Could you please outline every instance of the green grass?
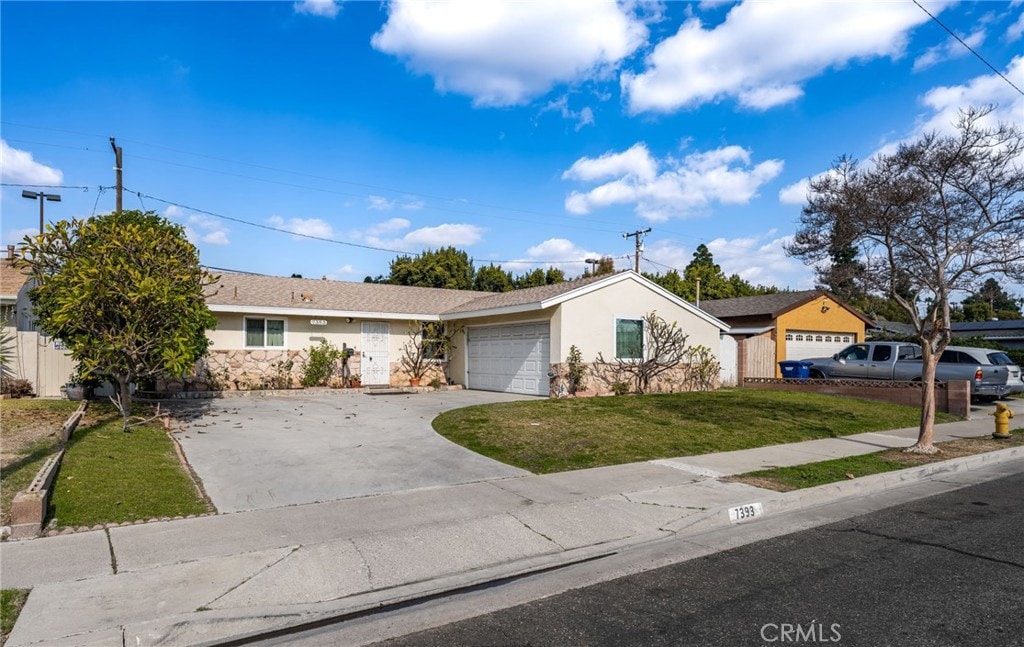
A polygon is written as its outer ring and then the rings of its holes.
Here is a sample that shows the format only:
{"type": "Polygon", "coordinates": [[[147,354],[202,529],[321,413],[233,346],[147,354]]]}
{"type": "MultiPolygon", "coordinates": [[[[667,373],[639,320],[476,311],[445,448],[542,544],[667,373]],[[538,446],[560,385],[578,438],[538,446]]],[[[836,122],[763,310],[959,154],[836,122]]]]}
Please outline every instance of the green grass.
{"type": "Polygon", "coordinates": [[[92,403],[90,411],[97,410],[93,424],[79,427],[72,438],[55,481],[51,501],[51,513],[58,527],[71,527],[204,513],[210,509],[204,498],[200,496],[178,459],[172,442],[163,429],[153,425],[136,427],[128,433],[122,432],[120,419],[111,406],[92,403]]]}
{"type": "Polygon", "coordinates": [[[13,457],[6,461],[0,474],[0,525],[9,525],[11,505],[15,495],[26,488],[47,458],[58,450],[57,432],[62,424],[77,408],[79,403],[62,400],[19,399],[0,400],[0,440],[5,453],[13,457]],[[27,428],[41,426],[53,432],[50,436],[26,440],[20,436],[27,428]]]}
{"type": "Polygon", "coordinates": [[[19,614],[28,596],[30,591],[26,589],[4,589],[0,591],[0,644],[6,641],[7,637],[13,629],[19,614]]]}
{"type": "MultiPolygon", "coordinates": [[[[708,392],[552,400],[535,400],[475,406],[446,412],[433,421],[434,430],[450,440],[486,456],[539,474],[656,459],[735,450],[919,425],[919,414],[916,408],[825,395],[749,389],[708,392]]],[[[936,418],[940,423],[957,419],[942,413],[936,418]]]]}
{"type": "Polygon", "coordinates": [[[793,466],[773,468],[746,473],[732,477],[739,481],[769,487],[783,491],[807,488],[880,473],[888,472],[956,457],[1019,445],[1024,436],[1024,429],[1015,429],[1010,431],[1014,440],[996,441],[987,436],[963,439],[935,444],[942,449],[949,446],[950,450],[931,455],[908,454],[899,449],[891,449],[873,453],[793,466]]]}

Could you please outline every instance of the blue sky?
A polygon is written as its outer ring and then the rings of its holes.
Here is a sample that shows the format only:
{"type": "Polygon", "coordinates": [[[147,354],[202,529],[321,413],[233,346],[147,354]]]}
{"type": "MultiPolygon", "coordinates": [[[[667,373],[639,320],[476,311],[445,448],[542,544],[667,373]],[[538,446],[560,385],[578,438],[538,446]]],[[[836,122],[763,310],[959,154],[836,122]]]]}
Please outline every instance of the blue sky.
{"type": "MultiPolygon", "coordinates": [[[[796,228],[806,182],[844,153],[863,159],[928,130],[948,130],[960,107],[995,103],[1001,120],[1024,123],[1024,97],[912,2],[452,2],[0,2],[0,124],[4,184],[62,185],[62,203],[46,203],[47,221],[113,211],[114,158],[108,137],[124,148],[125,208],[149,208],[185,226],[207,265],[234,270],[350,280],[386,273],[395,254],[454,244],[480,263],[497,262],[516,273],[552,264],[579,276],[586,257],[613,255],[620,267],[632,266],[633,243],[622,234],[649,227],[641,269],[654,273],[686,266],[697,244],[707,244],[724,270],[754,282],[798,289],[813,286],[812,271],[781,250],[796,228]]],[[[921,4],[1015,85],[1024,87],[1024,0],[1005,2],[925,2],[921,4]]],[[[2,242],[14,243],[38,227],[38,204],[22,198],[20,185],[2,187],[2,242]]]]}

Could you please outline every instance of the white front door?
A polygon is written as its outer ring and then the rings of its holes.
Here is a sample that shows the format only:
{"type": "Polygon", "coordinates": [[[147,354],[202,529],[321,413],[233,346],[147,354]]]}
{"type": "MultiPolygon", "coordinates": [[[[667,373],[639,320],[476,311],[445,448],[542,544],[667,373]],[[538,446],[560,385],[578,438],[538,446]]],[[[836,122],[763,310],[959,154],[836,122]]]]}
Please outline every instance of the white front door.
{"type": "Polygon", "coordinates": [[[361,322],[361,352],[360,373],[362,383],[368,385],[389,385],[390,370],[388,352],[389,346],[389,324],[382,322],[361,322]]]}

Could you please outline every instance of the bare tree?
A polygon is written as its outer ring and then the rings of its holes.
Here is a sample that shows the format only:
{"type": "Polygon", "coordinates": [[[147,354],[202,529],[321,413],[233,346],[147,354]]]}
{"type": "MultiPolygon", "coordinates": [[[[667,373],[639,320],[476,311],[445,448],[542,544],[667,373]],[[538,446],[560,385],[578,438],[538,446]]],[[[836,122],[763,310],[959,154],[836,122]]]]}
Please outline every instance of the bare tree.
{"type": "Polygon", "coordinates": [[[643,331],[641,347],[625,349],[628,357],[618,358],[608,363],[600,352],[595,360],[598,364],[611,366],[612,375],[623,377],[632,381],[637,393],[645,393],[655,378],[689,360],[689,354],[686,345],[689,336],[675,322],[669,323],[652,311],[643,317],[643,331]]]}
{"type": "Polygon", "coordinates": [[[950,294],[959,291],[971,291],[988,276],[999,274],[1018,279],[1024,276],[1024,169],[1024,133],[1015,125],[984,126],[992,107],[962,110],[953,135],[928,134],[900,146],[893,154],[879,154],[865,168],[848,158],[841,158],[829,173],[812,180],[796,238],[786,251],[810,264],[825,262],[837,237],[857,247],[865,270],[859,278],[868,290],[888,295],[908,314],[923,348],[922,407],[918,440],[907,452],[935,453],[933,441],[935,407],[934,380],[937,360],[951,339],[950,294]]]}

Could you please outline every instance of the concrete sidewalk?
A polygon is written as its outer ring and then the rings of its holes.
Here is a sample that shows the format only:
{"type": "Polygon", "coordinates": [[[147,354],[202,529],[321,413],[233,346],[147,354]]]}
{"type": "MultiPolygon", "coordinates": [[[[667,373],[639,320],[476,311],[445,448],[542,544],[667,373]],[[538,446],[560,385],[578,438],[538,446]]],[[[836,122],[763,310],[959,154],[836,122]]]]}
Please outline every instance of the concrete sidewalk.
{"type": "MultiPolygon", "coordinates": [[[[588,558],[667,537],[683,536],[732,523],[728,509],[758,502],[763,516],[871,493],[978,466],[1009,460],[1024,470],[1024,447],[783,494],[716,478],[763,467],[799,464],[912,444],[916,428],[732,452],[639,463],[540,476],[531,475],[313,504],[131,526],[2,544],[2,588],[33,588],[7,645],[194,645],[364,610],[588,558]]],[[[937,426],[937,441],[986,435],[994,428],[986,408],[977,412],[974,420],[937,426]]],[[[1024,421],[1024,400],[1010,403],[1024,421]]]]}

